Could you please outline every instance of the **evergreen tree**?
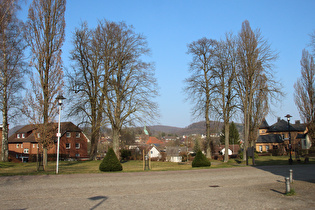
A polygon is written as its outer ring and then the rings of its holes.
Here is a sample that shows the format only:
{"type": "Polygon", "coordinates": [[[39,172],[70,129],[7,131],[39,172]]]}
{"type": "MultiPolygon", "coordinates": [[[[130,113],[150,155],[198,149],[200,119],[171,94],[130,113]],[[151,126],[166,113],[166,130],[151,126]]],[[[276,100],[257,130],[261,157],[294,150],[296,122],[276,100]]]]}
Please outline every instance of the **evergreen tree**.
{"type": "Polygon", "coordinates": [[[99,168],[100,171],[108,172],[113,171],[122,171],[122,166],[115,153],[113,149],[111,148],[110,147],[106,155],[100,165],[99,168]]]}
{"type": "MultiPolygon", "coordinates": [[[[231,124],[230,122],[229,129],[229,144],[237,144],[239,140],[239,133],[236,126],[234,122],[232,122],[231,124]]],[[[220,140],[221,144],[224,144],[225,140],[224,130],[224,126],[222,129],[222,135],[220,136],[220,140]]]]}

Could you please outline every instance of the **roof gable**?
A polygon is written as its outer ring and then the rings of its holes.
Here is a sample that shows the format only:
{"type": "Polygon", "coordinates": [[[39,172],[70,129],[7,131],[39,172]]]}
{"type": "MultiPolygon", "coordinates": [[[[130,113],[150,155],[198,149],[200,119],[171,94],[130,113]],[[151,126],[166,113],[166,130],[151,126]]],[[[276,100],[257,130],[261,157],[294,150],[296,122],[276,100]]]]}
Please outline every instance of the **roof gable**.
{"type": "Polygon", "coordinates": [[[260,126],[259,125],[259,129],[268,129],[269,127],[268,123],[267,123],[266,119],[263,119],[263,120],[260,126]]]}

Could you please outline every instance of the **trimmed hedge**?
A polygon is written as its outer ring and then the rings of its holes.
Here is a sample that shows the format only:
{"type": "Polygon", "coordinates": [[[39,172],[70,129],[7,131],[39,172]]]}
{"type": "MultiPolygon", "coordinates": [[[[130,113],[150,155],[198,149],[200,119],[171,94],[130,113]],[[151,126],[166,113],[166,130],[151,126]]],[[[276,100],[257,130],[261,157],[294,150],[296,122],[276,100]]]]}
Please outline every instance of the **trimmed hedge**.
{"type": "Polygon", "coordinates": [[[199,150],[196,154],[196,155],[192,163],[192,167],[210,167],[211,165],[211,163],[201,151],[199,150]]]}
{"type": "Polygon", "coordinates": [[[123,170],[122,166],[115,153],[113,149],[111,148],[110,147],[106,155],[103,160],[99,166],[99,170],[104,172],[117,171],[121,171],[123,170]]]}

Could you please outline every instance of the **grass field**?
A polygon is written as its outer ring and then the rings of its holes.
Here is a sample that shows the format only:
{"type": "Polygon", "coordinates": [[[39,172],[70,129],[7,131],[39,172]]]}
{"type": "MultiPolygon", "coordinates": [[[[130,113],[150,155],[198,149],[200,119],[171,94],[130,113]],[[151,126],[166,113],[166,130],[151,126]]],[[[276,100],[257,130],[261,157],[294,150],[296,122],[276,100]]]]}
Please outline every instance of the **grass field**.
{"type": "MultiPolygon", "coordinates": [[[[37,172],[36,169],[37,163],[15,163],[7,162],[9,163],[0,162],[0,176],[25,175],[36,175],[51,174],[55,174],[56,170],[56,162],[48,162],[48,171],[41,171],[37,172]]],[[[99,165],[101,161],[61,161],[59,164],[59,174],[89,173],[104,173],[99,171],[99,165]]],[[[182,163],[160,162],[151,162],[151,171],[158,171],[181,170],[188,170],[201,169],[199,168],[192,168],[191,163],[182,163]]],[[[268,165],[284,165],[288,164],[288,156],[260,156],[255,162],[257,166],[268,165]]],[[[241,161],[238,159],[230,159],[228,163],[223,163],[223,161],[211,160],[211,168],[241,167],[246,167],[246,163],[241,161]]],[[[143,161],[127,161],[129,162],[122,163],[123,167],[123,172],[136,172],[143,171],[143,161]]],[[[310,158],[310,164],[315,164],[315,158],[310,158]]],[[[303,164],[304,158],[299,163],[294,159],[294,164],[303,164]]],[[[249,160],[249,165],[251,165],[253,161],[249,160]]]]}

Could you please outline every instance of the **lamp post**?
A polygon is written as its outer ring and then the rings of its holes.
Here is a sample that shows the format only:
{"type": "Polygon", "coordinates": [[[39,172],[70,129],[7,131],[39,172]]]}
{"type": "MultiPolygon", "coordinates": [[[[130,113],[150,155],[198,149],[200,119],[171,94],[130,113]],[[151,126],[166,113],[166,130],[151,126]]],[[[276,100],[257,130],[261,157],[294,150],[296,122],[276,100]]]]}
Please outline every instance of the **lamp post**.
{"type": "Polygon", "coordinates": [[[61,135],[60,130],[60,123],[61,107],[62,103],[65,98],[60,94],[59,94],[56,99],[57,101],[58,99],[59,110],[59,114],[58,127],[57,140],[58,138],[57,143],[57,157],[56,170],[56,174],[58,174],[59,164],[59,155],[60,139],[61,135]]]}
{"type": "Polygon", "coordinates": [[[291,142],[290,127],[290,117],[292,117],[292,116],[288,114],[285,116],[287,119],[288,124],[289,138],[289,150],[290,154],[289,165],[292,165],[293,162],[291,153],[292,147],[291,142]]]}

